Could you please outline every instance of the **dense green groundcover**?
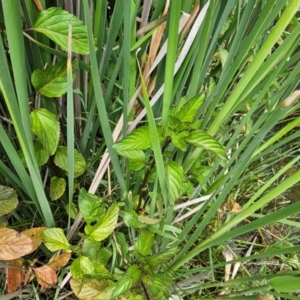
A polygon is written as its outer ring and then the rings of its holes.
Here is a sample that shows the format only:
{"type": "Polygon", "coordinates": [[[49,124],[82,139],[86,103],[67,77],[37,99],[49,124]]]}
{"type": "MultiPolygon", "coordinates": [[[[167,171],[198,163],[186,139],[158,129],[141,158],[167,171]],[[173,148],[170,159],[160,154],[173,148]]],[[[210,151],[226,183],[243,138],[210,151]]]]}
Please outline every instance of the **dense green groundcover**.
{"type": "Polygon", "coordinates": [[[1,1],[0,12],[1,36],[0,45],[0,261],[1,270],[0,299],[12,299],[19,296],[24,299],[298,299],[300,283],[299,262],[299,158],[300,133],[299,129],[300,33],[299,14],[300,0],[207,1],[185,0],[159,1],[123,0],[75,1],[1,1]]]}

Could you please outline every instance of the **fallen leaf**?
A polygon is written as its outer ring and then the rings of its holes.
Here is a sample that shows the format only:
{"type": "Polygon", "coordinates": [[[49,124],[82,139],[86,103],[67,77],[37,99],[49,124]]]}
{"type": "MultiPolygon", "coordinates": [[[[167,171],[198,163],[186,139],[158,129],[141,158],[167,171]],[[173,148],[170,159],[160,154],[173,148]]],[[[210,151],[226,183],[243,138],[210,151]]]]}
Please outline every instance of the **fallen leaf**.
{"type": "Polygon", "coordinates": [[[59,271],[60,269],[66,265],[71,257],[71,253],[64,253],[50,259],[49,263],[47,265],[52,269],[55,271],[59,271]]]}
{"type": "Polygon", "coordinates": [[[18,232],[15,230],[3,227],[1,228],[0,229],[0,260],[11,260],[19,258],[27,254],[31,253],[33,248],[33,244],[32,240],[23,234],[18,232]]]}
{"type": "Polygon", "coordinates": [[[22,232],[22,233],[31,239],[33,243],[33,247],[32,251],[36,250],[40,245],[42,242],[42,240],[41,235],[44,230],[48,228],[46,227],[40,227],[36,228],[31,228],[22,232]]]}
{"type": "Polygon", "coordinates": [[[57,276],[54,270],[52,269],[48,266],[44,265],[44,266],[37,268],[32,268],[35,273],[38,282],[41,286],[41,289],[48,288],[55,284],[57,281],[57,276]]]}
{"type": "Polygon", "coordinates": [[[16,260],[11,260],[7,262],[6,282],[8,290],[8,293],[11,293],[17,290],[17,289],[23,281],[25,273],[25,270],[22,268],[23,264],[21,260],[19,259],[14,259],[16,260]]]}

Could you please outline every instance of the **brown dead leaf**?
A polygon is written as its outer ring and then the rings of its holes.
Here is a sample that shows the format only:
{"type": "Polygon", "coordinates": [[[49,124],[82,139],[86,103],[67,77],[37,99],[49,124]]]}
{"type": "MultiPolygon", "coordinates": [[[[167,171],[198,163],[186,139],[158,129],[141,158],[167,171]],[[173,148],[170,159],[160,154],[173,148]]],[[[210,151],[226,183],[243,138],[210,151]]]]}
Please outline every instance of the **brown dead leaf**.
{"type": "Polygon", "coordinates": [[[232,206],[231,212],[236,212],[236,213],[241,211],[241,206],[236,202],[235,204],[234,202],[233,208],[232,206]]]}
{"type": "Polygon", "coordinates": [[[44,265],[44,266],[37,268],[32,268],[35,273],[38,282],[41,286],[41,289],[49,288],[57,282],[57,276],[53,269],[52,269],[48,266],[44,265]]]}
{"type": "Polygon", "coordinates": [[[64,253],[52,258],[51,258],[48,264],[49,267],[55,271],[59,271],[60,269],[66,265],[71,257],[71,253],[64,253]]]}
{"type": "Polygon", "coordinates": [[[14,259],[16,260],[11,260],[7,262],[6,282],[8,289],[8,293],[10,293],[16,291],[17,289],[23,281],[25,273],[25,270],[22,268],[23,264],[21,260],[19,259],[14,259]]]}
{"type": "Polygon", "coordinates": [[[22,232],[22,233],[31,239],[33,243],[33,247],[32,251],[36,250],[40,245],[42,242],[42,240],[41,235],[44,230],[48,228],[46,227],[40,227],[36,228],[31,228],[22,232]]]}
{"type": "Polygon", "coordinates": [[[29,238],[23,234],[18,232],[15,230],[3,227],[1,228],[0,229],[0,260],[11,260],[19,258],[23,256],[32,252],[33,247],[33,243],[30,238],[29,238]]]}

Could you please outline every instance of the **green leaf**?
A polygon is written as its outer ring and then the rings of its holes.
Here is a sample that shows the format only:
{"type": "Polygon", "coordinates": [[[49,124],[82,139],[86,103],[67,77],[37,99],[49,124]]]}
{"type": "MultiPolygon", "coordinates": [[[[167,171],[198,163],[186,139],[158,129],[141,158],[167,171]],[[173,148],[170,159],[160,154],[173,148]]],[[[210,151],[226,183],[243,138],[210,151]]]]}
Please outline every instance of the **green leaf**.
{"type": "Polygon", "coordinates": [[[67,204],[65,208],[67,213],[70,217],[72,219],[76,219],[76,217],[78,214],[78,210],[75,204],[73,202],[71,204],[70,203],[71,207],[70,209],[69,206],[70,208],[69,203],[67,204]]]}
{"type": "Polygon", "coordinates": [[[142,272],[137,265],[133,265],[129,267],[127,271],[121,279],[117,284],[116,287],[113,292],[112,296],[115,297],[116,297],[124,293],[134,286],[139,280],[141,278],[142,272]]]}
{"type": "Polygon", "coordinates": [[[173,282],[173,280],[169,277],[165,275],[161,274],[155,274],[150,276],[148,275],[143,276],[142,280],[144,281],[151,295],[153,300],[168,299],[169,295],[169,287],[173,282]]]}
{"type": "Polygon", "coordinates": [[[0,216],[2,216],[8,214],[14,210],[17,207],[18,203],[18,196],[16,192],[13,188],[11,188],[4,186],[0,185],[0,216]]]}
{"type": "Polygon", "coordinates": [[[118,218],[119,208],[117,204],[113,203],[104,215],[102,216],[97,224],[93,226],[87,225],[85,227],[85,233],[92,238],[97,241],[101,241],[108,237],[114,230],[117,223],[118,218]]]}
{"type": "Polygon", "coordinates": [[[52,7],[42,12],[36,22],[33,29],[38,32],[42,33],[52,40],[61,47],[64,51],[68,51],[68,35],[69,25],[71,22],[72,28],[72,51],[76,53],[83,54],[88,54],[89,52],[88,40],[86,27],[81,20],[80,20],[75,16],[65,11],[60,8],[52,7]]]}
{"type": "Polygon", "coordinates": [[[112,275],[106,268],[103,263],[96,261],[98,262],[93,262],[94,264],[94,269],[92,273],[87,277],[91,277],[99,280],[106,279],[113,279],[113,277],[112,275]]]}
{"type": "MultiPolygon", "coordinates": [[[[45,150],[40,142],[36,141],[34,143],[34,147],[36,160],[38,164],[39,167],[44,165],[48,162],[49,158],[49,153],[45,150]]],[[[26,161],[25,164],[26,166],[26,161]]],[[[25,162],[25,159],[24,160],[25,162]]]]}
{"type": "MultiPolygon", "coordinates": [[[[188,101],[182,105],[178,105],[179,108],[176,113],[171,114],[176,118],[182,123],[192,123],[194,120],[205,98],[205,94],[199,94],[188,101]]],[[[185,99],[182,101],[186,101],[185,99]]]]}
{"type": "Polygon", "coordinates": [[[158,253],[151,256],[148,260],[148,262],[151,267],[155,267],[162,264],[167,263],[173,258],[175,257],[179,249],[176,247],[172,247],[174,248],[171,248],[162,253],[158,253]]]}
{"type": "Polygon", "coordinates": [[[153,233],[147,230],[144,230],[140,232],[140,233],[137,240],[134,245],[135,250],[136,250],[141,254],[144,256],[146,256],[150,254],[154,241],[154,237],[155,237],[153,233]]]}
{"type": "Polygon", "coordinates": [[[70,269],[72,276],[72,277],[76,279],[81,278],[86,274],[91,274],[94,270],[94,266],[90,259],[89,258],[84,256],[79,256],[81,257],[76,258],[73,262],[70,269]]]}
{"type": "Polygon", "coordinates": [[[146,225],[139,221],[138,216],[135,211],[131,210],[126,211],[122,212],[121,211],[121,215],[124,221],[127,226],[132,228],[136,228],[136,229],[145,227],[146,225]]]}
{"type": "Polygon", "coordinates": [[[300,276],[290,276],[286,275],[288,276],[278,276],[273,278],[269,280],[270,285],[274,288],[277,293],[283,292],[290,293],[299,290],[300,286],[300,276]]]}
{"type": "MultiPolygon", "coordinates": [[[[68,172],[68,162],[67,151],[67,147],[63,146],[59,146],[56,152],[54,159],[54,163],[59,167],[67,172],[68,172]]],[[[81,175],[85,172],[86,168],[86,163],[82,155],[75,149],[74,152],[75,165],[74,166],[74,176],[75,178],[81,175]]]]}
{"type": "Polygon", "coordinates": [[[169,132],[171,139],[172,142],[174,146],[183,151],[186,151],[187,146],[186,144],[185,139],[189,134],[189,132],[188,131],[184,131],[177,133],[174,132],[170,130],[169,132]]]}
{"type": "Polygon", "coordinates": [[[101,246],[101,242],[96,241],[92,238],[87,236],[84,240],[82,247],[82,253],[83,255],[88,257],[93,261],[99,262],[105,264],[106,264],[111,257],[112,253],[108,248],[104,248],[101,246]]]}
{"type": "Polygon", "coordinates": [[[168,189],[169,202],[173,204],[179,197],[181,193],[183,181],[183,169],[180,165],[173,161],[168,161],[165,168],[166,168],[166,172],[168,189]]]}
{"type": "Polygon", "coordinates": [[[64,194],[66,187],[66,182],[64,178],[59,178],[55,176],[53,176],[50,181],[50,199],[53,200],[57,200],[64,194]]]}
{"type": "Polygon", "coordinates": [[[56,116],[47,110],[42,108],[32,111],[30,115],[31,129],[34,134],[39,137],[40,142],[49,155],[53,155],[57,148],[59,140],[60,132],[60,126],[56,116]]]}
{"type": "Polygon", "coordinates": [[[122,150],[120,151],[129,150],[143,150],[147,149],[151,147],[151,140],[150,135],[149,126],[144,126],[137,128],[135,131],[128,135],[123,139],[115,144],[114,145],[113,147],[117,150],[122,150]]]}
{"type": "Polygon", "coordinates": [[[79,209],[85,221],[89,224],[92,222],[97,220],[104,213],[103,208],[99,205],[102,203],[102,199],[95,195],[89,193],[83,188],[81,188],[79,195],[78,201],[79,205],[79,209]]]}
{"type": "Polygon", "coordinates": [[[158,219],[155,219],[147,217],[142,215],[138,215],[138,220],[142,223],[148,225],[153,225],[157,224],[162,220],[158,219]]]}
{"type": "Polygon", "coordinates": [[[49,250],[53,252],[60,250],[63,250],[67,252],[70,252],[70,245],[64,233],[63,229],[59,228],[50,228],[52,229],[47,229],[43,231],[42,236],[44,243],[49,250]]]}
{"type": "Polygon", "coordinates": [[[117,153],[121,156],[126,157],[128,160],[128,165],[131,171],[137,171],[145,167],[145,160],[146,162],[145,153],[141,150],[117,150],[117,153]]]}
{"type": "MultiPolygon", "coordinates": [[[[43,95],[49,97],[59,97],[67,92],[67,62],[66,61],[57,63],[44,69],[38,69],[34,71],[31,77],[31,81],[36,90],[40,92],[43,95]]],[[[72,59],[72,79],[75,79],[78,67],[78,59],[72,59]]]]}
{"type": "Polygon", "coordinates": [[[211,151],[215,154],[220,158],[227,161],[227,157],[226,152],[222,145],[214,138],[211,136],[200,130],[195,130],[190,133],[190,135],[186,138],[186,142],[196,146],[197,147],[203,148],[207,150],[211,151]]]}

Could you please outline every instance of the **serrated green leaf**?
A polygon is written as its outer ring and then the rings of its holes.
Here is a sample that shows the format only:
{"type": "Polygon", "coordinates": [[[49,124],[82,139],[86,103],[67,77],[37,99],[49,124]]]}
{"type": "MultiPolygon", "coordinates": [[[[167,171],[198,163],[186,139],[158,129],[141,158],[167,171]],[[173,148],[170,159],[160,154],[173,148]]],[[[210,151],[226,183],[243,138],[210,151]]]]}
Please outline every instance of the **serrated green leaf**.
{"type": "Polygon", "coordinates": [[[112,255],[112,253],[108,248],[104,248],[101,246],[101,242],[96,241],[90,237],[86,237],[84,240],[82,247],[82,253],[83,255],[88,257],[93,261],[99,262],[105,265],[108,262],[112,255]]]}
{"type": "Polygon", "coordinates": [[[180,120],[180,122],[185,123],[192,123],[194,120],[205,98],[205,94],[201,94],[194,97],[185,103],[177,113],[173,115],[176,118],[180,120]]]}
{"type": "Polygon", "coordinates": [[[186,142],[194,145],[198,147],[203,148],[212,152],[218,156],[220,158],[227,161],[227,157],[226,152],[222,145],[214,138],[211,136],[200,130],[195,130],[190,133],[190,135],[186,138],[186,142]]]}
{"type": "Polygon", "coordinates": [[[142,215],[138,215],[138,220],[144,224],[150,225],[154,225],[159,223],[162,220],[158,219],[155,219],[147,217],[142,215]]]}
{"type": "Polygon", "coordinates": [[[18,196],[16,192],[13,188],[11,188],[4,186],[0,185],[0,216],[2,216],[8,214],[14,210],[17,207],[18,203],[18,196]]]}
{"type": "Polygon", "coordinates": [[[171,140],[174,146],[183,151],[186,151],[187,146],[185,140],[185,139],[189,134],[189,132],[188,131],[184,131],[177,133],[170,131],[170,134],[171,140]]]}
{"type": "Polygon", "coordinates": [[[78,279],[83,277],[83,275],[90,274],[94,271],[94,266],[90,259],[89,258],[84,256],[80,256],[74,260],[71,266],[70,270],[73,278],[78,279]]]}
{"type": "Polygon", "coordinates": [[[142,169],[146,166],[145,162],[135,161],[137,160],[132,160],[128,159],[127,164],[130,171],[138,171],[142,169]]]}
{"type": "Polygon", "coordinates": [[[79,205],[79,209],[85,221],[89,224],[94,221],[98,220],[100,216],[104,214],[103,208],[99,205],[102,203],[102,199],[95,195],[88,193],[83,187],[80,191],[78,201],[79,205]]]}
{"type": "Polygon", "coordinates": [[[115,297],[116,297],[124,293],[133,287],[139,280],[141,278],[142,272],[137,265],[131,265],[127,270],[127,271],[121,279],[117,284],[115,290],[114,288],[112,296],[115,297]]]}
{"type": "Polygon", "coordinates": [[[35,110],[31,112],[30,117],[31,129],[34,134],[38,137],[40,142],[49,155],[53,155],[57,148],[59,140],[60,132],[60,126],[56,116],[47,110],[42,108],[35,110]]]}
{"type": "Polygon", "coordinates": [[[145,162],[145,155],[144,151],[140,150],[117,150],[117,152],[120,156],[125,157],[129,159],[138,161],[143,162],[145,162]]]}
{"type": "Polygon", "coordinates": [[[151,256],[148,260],[148,262],[151,267],[155,267],[161,264],[168,263],[171,259],[175,257],[176,253],[178,252],[178,248],[176,247],[172,247],[174,248],[171,248],[162,253],[158,253],[151,256]]]}
{"type": "Polygon", "coordinates": [[[85,233],[92,238],[97,241],[101,241],[107,238],[114,230],[117,223],[118,218],[119,208],[117,204],[113,203],[104,215],[102,216],[97,224],[93,226],[87,225],[85,227],[85,233]]]}
{"type": "Polygon", "coordinates": [[[136,228],[136,229],[145,227],[146,225],[142,223],[142,222],[138,220],[138,216],[135,211],[131,210],[129,210],[121,213],[121,215],[124,221],[127,226],[132,228],[136,228]]]}
{"type": "Polygon", "coordinates": [[[68,51],[68,36],[69,24],[73,25],[72,26],[72,51],[76,53],[83,54],[88,54],[89,52],[88,39],[86,26],[84,25],[82,21],[75,16],[65,11],[60,8],[52,7],[42,12],[36,22],[33,29],[38,32],[42,33],[52,40],[61,47],[64,51],[68,51]]]}
{"type": "Polygon", "coordinates": [[[113,148],[117,150],[123,151],[130,150],[143,150],[147,149],[151,147],[151,140],[150,135],[149,126],[143,126],[138,128],[123,139],[120,141],[114,144],[113,148]]]}
{"type": "Polygon", "coordinates": [[[274,289],[277,293],[283,293],[281,292],[290,293],[299,290],[300,286],[300,276],[290,276],[286,275],[288,276],[280,276],[272,278],[269,282],[270,284],[274,289]]]}
{"type": "Polygon", "coordinates": [[[36,160],[37,162],[39,167],[43,166],[44,165],[48,162],[49,158],[49,153],[43,148],[42,144],[36,141],[34,143],[34,147],[36,160]]]}
{"type": "Polygon", "coordinates": [[[146,256],[150,254],[154,241],[154,237],[155,237],[153,233],[147,230],[144,230],[140,232],[140,233],[137,240],[134,245],[135,250],[136,250],[141,254],[144,256],[146,256]]]}
{"type": "Polygon", "coordinates": [[[180,165],[173,161],[169,161],[166,165],[165,167],[166,171],[167,182],[168,190],[169,201],[172,205],[178,199],[180,195],[183,182],[183,169],[180,165]]]}
{"type": "MultiPolygon", "coordinates": [[[[41,94],[51,98],[54,97],[59,97],[67,92],[67,63],[68,62],[64,61],[48,67],[44,69],[38,69],[34,71],[31,77],[31,81],[36,90],[40,92],[41,94]]],[[[73,58],[72,63],[72,79],[75,79],[78,67],[78,60],[73,58]]]]}
{"type": "Polygon", "coordinates": [[[94,278],[99,280],[106,279],[113,279],[113,277],[111,273],[107,270],[103,263],[102,263],[98,261],[92,261],[94,266],[93,272],[88,276],[86,277],[89,277],[94,278]]]}
{"type": "MultiPolygon", "coordinates": [[[[151,297],[151,299],[156,300],[160,300],[168,299],[169,297],[169,287],[173,282],[171,278],[165,275],[161,274],[155,274],[151,276],[147,276],[148,278],[147,282],[146,287],[150,293],[151,297]]],[[[146,277],[143,281],[145,281],[146,277]]]]}
{"type": "Polygon", "coordinates": [[[56,200],[60,198],[64,193],[66,188],[66,182],[64,178],[59,178],[55,176],[53,176],[50,181],[50,199],[52,200],[56,200]]]}
{"type": "MultiPolygon", "coordinates": [[[[68,172],[68,162],[67,151],[67,147],[63,146],[59,146],[56,152],[54,159],[54,163],[59,167],[65,171],[68,172]]],[[[85,172],[86,168],[86,163],[82,155],[75,149],[74,150],[74,176],[75,178],[81,175],[85,172]]]]}
{"type": "Polygon", "coordinates": [[[47,229],[43,231],[42,235],[41,235],[45,245],[50,251],[54,252],[59,250],[63,250],[67,252],[70,252],[70,245],[64,233],[63,229],[59,228],[50,228],[52,229],[47,229]]]}
{"type": "Polygon", "coordinates": [[[70,205],[72,206],[70,207],[68,203],[65,208],[67,213],[70,217],[71,219],[75,219],[76,218],[78,214],[78,210],[75,204],[72,202],[70,205]]]}

